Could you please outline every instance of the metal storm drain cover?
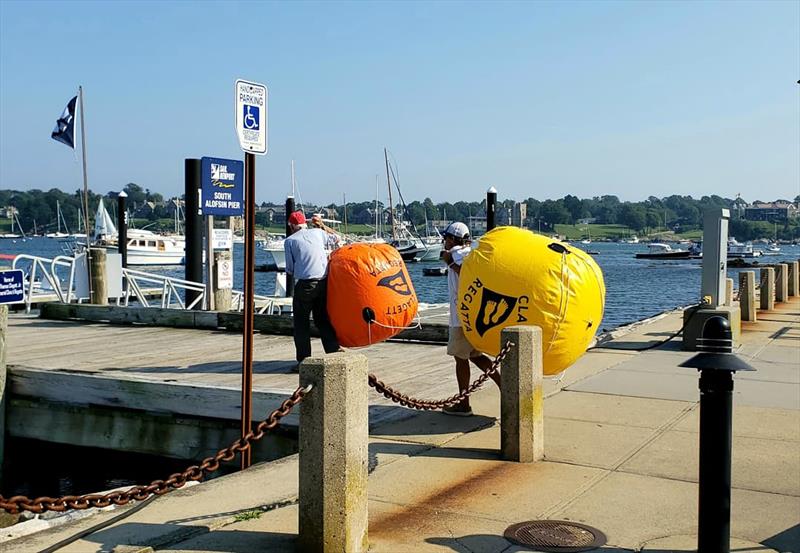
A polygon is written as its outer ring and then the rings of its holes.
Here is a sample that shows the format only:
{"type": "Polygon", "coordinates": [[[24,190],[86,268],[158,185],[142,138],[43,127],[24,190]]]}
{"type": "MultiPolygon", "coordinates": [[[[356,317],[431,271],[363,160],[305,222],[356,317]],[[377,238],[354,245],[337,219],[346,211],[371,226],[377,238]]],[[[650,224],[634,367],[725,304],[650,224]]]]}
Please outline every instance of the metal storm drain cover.
{"type": "Polygon", "coordinates": [[[515,524],[506,529],[504,533],[505,538],[519,545],[530,547],[534,547],[539,551],[550,553],[571,553],[585,551],[603,546],[606,542],[606,536],[600,531],[592,527],[569,521],[547,520],[529,521],[515,524]]]}

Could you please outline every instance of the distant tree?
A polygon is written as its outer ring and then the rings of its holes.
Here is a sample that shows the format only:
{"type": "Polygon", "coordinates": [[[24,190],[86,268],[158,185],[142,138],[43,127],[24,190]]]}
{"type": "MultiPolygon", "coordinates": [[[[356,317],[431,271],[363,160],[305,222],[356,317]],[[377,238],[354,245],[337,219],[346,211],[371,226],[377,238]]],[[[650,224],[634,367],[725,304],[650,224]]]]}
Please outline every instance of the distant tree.
{"type": "Polygon", "coordinates": [[[132,182],[125,185],[123,189],[128,196],[128,202],[132,207],[140,205],[146,201],[147,194],[142,187],[132,182]]]}
{"type": "Polygon", "coordinates": [[[566,208],[561,201],[547,200],[541,204],[540,215],[544,221],[551,225],[560,224],[568,224],[571,220],[571,213],[566,208]]]}
{"type": "Polygon", "coordinates": [[[624,203],[621,208],[619,215],[619,222],[629,227],[638,231],[644,230],[646,223],[646,212],[643,206],[636,204],[624,203]]]}

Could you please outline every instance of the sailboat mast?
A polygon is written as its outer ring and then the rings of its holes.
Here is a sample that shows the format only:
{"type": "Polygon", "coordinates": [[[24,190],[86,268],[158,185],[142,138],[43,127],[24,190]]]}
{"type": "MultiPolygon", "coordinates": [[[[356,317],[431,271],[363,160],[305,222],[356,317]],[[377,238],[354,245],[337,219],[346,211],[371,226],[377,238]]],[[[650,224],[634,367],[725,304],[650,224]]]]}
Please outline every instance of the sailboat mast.
{"type": "Polygon", "coordinates": [[[375,178],[376,186],[375,209],[375,239],[377,240],[379,237],[379,220],[378,203],[379,183],[378,179],[378,175],[376,173],[375,178]]]}
{"type": "Polygon", "coordinates": [[[346,193],[343,193],[343,211],[344,233],[347,234],[347,208],[346,193]]]}
{"type": "MultiPolygon", "coordinates": [[[[85,131],[84,110],[82,86],[79,86],[79,104],[80,112],[82,156],[83,180],[84,190],[83,205],[84,227],[87,229],[86,234],[86,250],[88,255],[91,244],[88,229],[88,186],[87,165],[86,150],[85,131]]],[[[91,283],[91,269],[89,269],[90,274],[89,277],[91,283]]]]}
{"type": "Polygon", "coordinates": [[[389,200],[389,206],[390,222],[392,226],[392,238],[396,240],[396,230],[392,197],[392,190],[389,169],[387,148],[384,148],[386,170],[389,200]]]}
{"type": "Polygon", "coordinates": [[[292,194],[292,198],[296,197],[295,190],[296,185],[295,182],[295,173],[294,160],[291,160],[291,176],[292,194]]]}

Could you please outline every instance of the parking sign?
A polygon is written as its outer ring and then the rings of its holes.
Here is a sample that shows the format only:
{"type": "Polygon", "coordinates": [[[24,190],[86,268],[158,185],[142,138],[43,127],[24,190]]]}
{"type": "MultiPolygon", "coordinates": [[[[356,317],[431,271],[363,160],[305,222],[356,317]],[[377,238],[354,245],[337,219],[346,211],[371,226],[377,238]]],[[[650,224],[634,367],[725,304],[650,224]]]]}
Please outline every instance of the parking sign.
{"type": "Polygon", "coordinates": [[[241,80],[237,80],[235,84],[235,98],[236,130],[242,150],[248,153],[263,155],[267,153],[268,144],[267,137],[268,92],[266,85],[241,80]]]}

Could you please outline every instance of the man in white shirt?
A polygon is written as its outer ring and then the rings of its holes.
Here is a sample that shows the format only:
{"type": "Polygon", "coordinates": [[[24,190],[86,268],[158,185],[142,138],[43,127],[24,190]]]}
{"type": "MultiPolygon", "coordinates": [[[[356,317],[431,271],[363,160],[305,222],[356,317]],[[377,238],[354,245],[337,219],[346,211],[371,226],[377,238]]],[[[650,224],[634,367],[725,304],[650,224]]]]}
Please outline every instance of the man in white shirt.
{"type": "Polygon", "coordinates": [[[338,236],[318,219],[311,218],[315,228],[307,228],[306,218],[300,210],[290,214],[288,220],[293,231],[284,242],[287,279],[295,279],[293,302],[293,320],[297,365],[311,355],[310,318],[312,313],[326,354],[341,350],[327,312],[327,290],[328,250],[334,248],[338,243],[338,236]]]}
{"type": "MultiPolygon", "coordinates": [[[[456,376],[460,393],[466,390],[470,383],[470,361],[480,369],[485,372],[491,368],[492,363],[489,358],[473,348],[466,338],[460,325],[458,316],[457,301],[460,272],[463,260],[471,251],[469,231],[467,226],[460,222],[453,222],[443,232],[444,245],[442,258],[448,266],[448,289],[450,305],[449,333],[447,349],[447,353],[455,358],[456,370],[456,376]]],[[[443,408],[443,412],[450,415],[463,416],[471,416],[472,412],[468,398],[455,406],[443,408]]],[[[496,384],[500,387],[500,378],[497,372],[490,376],[496,384]]]]}

